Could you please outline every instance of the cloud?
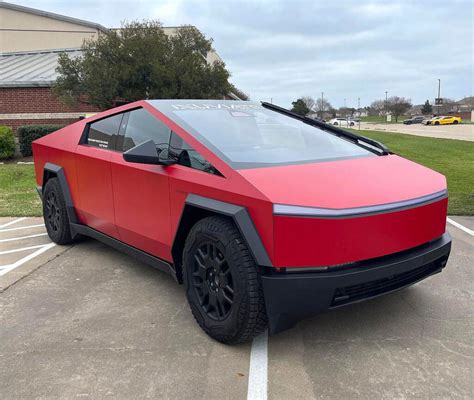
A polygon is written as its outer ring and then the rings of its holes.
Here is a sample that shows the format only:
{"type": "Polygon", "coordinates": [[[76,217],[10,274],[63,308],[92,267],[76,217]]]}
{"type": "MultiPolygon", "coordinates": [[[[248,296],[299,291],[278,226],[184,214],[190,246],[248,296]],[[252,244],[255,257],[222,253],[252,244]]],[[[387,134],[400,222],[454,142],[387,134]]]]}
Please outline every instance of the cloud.
{"type": "Polygon", "coordinates": [[[233,0],[142,0],[131,4],[129,0],[113,0],[98,2],[91,0],[76,2],[65,0],[30,0],[28,6],[93,21],[106,26],[117,26],[123,19],[159,19],[166,26],[193,24],[214,40],[214,47],[230,69],[233,83],[257,100],[272,100],[286,107],[299,96],[308,94],[318,98],[322,90],[334,106],[342,106],[345,97],[348,105],[356,105],[359,96],[363,105],[388,94],[409,97],[416,103],[435,98],[438,78],[442,79],[442,95],[458,99],[473,93],[473,9],[471,0],[394,1],[340,0],[336,2],[301,0],[286,1],[270,0],[261,1],[233,0]]]}

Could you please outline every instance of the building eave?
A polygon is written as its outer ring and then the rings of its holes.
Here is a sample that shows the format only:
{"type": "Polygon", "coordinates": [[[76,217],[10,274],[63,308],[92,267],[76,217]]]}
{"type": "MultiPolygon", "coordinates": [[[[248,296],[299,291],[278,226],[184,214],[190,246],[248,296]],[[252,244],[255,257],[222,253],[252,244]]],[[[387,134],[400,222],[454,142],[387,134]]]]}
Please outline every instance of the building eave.
{"type": "Polygon", "coordinates": [[[33,87],[31,88],[40,87],[44,87],[48,88],[53,86],[54,82],[43,82],[28,81],[24,82],[0,82],[0,88],[24,88],[33,87]]]}
{"type": "Polygon", "coordinates": [[[2,1],[0,4],[0,8],[4,8],[16,11],[23,12],[35,15],[58,20],[79,25],[85,26],[96,29],[102,32],[107,33],[108,29],[103,26],[99,24],[84,20],[53,13],[32,8],[18,5],[17,4],[7,3],[2,1]]]}

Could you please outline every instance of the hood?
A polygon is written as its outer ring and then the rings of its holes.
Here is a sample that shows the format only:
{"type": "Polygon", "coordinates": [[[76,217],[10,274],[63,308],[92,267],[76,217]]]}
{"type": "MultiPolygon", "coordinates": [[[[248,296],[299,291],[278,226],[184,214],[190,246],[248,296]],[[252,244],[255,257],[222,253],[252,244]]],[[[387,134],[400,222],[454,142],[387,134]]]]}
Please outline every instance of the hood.
{"type": "Polygon", "coordinates": [[[414,199],[442,191],[446,189],[446,181],[444,176],[423,166],[395,155],[389,155],[336,161],[284,166],[238,170],[237,172],[242,176],[274,204],[282,204],[337,209],[361,207],[386,204],[414,199]]]}

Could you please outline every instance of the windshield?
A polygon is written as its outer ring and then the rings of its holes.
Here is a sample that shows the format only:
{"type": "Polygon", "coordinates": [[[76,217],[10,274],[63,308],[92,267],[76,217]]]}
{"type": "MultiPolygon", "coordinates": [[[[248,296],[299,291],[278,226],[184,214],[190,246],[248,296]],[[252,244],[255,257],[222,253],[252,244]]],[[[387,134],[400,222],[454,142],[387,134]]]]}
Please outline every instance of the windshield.
{"type": "Polygon", "coordinates": [[[259,104],[243,102],[220,102],[226,107],[216,107],[212,101],[213,107],[203,108],[201,103],[197,103],[200,107],[187,107],[181,103],[178,107],[172,107],[170,117],[180,124],[198,139],[234,168],[239,169],[326,161],[340,159],[360,157],[375,156],[373,153],[352,143],[298,120],[264,108],[259,104]],[[232,103],[239,106],[229,107],[226,103],[232,103]]]}

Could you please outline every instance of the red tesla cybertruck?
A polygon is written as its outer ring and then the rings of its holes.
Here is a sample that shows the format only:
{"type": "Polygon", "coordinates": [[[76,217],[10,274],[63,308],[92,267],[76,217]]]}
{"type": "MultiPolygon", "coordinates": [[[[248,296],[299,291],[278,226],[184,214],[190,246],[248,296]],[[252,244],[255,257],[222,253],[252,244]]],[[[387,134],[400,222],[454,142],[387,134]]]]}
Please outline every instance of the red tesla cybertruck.
{"type": "Polygon", "coordinates": [[[447,206],[446,180],[442,175],[391,153],[382,144],[267,103],[191,100],[151,100],[140,101],[110,110],[73,124],[35,141],[33,145],[38,190],[43,200],[44,216],[48,234],[58,244],[70,243],[78,235],[86,235],[104,242],[173,275],[178,282],[184,284],[192,313],[204,331],[222,343],[237,343],[250,339],[268,326],[272,334],[291,327],[298,320],[324,310],[368,299],[408,286],[442,270],[449,256],[451,240],[445,229],[447,206]]]}

